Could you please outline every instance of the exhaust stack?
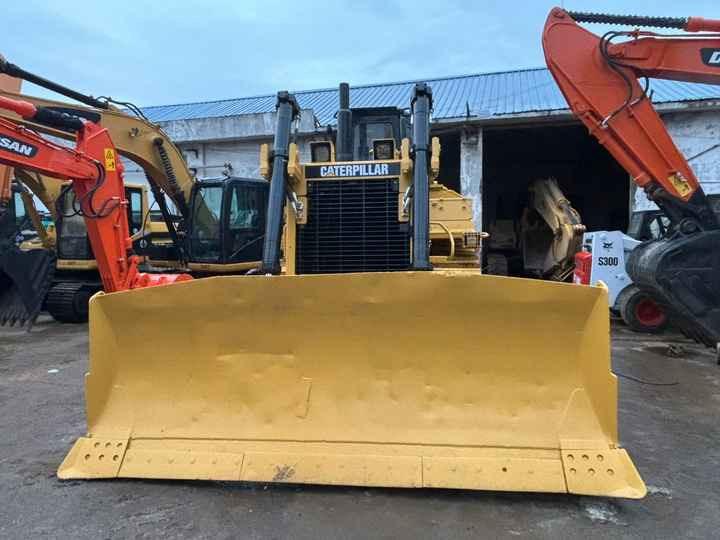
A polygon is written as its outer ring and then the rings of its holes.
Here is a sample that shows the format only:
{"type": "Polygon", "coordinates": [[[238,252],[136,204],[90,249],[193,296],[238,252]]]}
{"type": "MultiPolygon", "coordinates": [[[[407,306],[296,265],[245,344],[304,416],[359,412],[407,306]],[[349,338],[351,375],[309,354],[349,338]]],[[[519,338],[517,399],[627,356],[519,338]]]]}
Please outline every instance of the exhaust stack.
{"type": "Polygon", "coordinates": [[[336,155],[337,161],[353,161],[353,155],[352,113],[350,109],[350,91],[348,83],[340,83],[339,88],[339,108],[337,114],[337,134],[336,155]]]}

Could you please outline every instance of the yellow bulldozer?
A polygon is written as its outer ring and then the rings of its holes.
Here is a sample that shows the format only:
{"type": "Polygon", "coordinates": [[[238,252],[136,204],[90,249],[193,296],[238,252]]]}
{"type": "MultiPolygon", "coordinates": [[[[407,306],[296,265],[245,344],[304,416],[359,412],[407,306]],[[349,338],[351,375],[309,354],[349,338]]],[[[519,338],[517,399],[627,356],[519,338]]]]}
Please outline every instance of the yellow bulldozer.
{"type": "MultiPolygon", "coordinates": [[[[153,266],[160,269],[182,269],[196,276],[242,274],[260,266],[268,186],[262,179],[230,177],[197,180],[187,167],[180,150],[159,127],[146,119],[140,110],[126,102],[122,111],[110,101],[93,98],[24,70],[0,57],[0,71],[28,81],[86,105],[72,104],[24,95],[0,88],[0,98],[19,99],[45,109],[97,122],[108,129],[120,154],[138,165],[144,172],[165,226],[148,218],[144,209],[140,220],[136,210],[147,207],[141,185],[126,189],[131,230],[139,236],[135,244],[136,252],[145,255],[153,266]]],[[[16,168],[15,175],[50,211],[56,221],[57,254],[55,279],[27,280],[26,276],[43,274],[40,268],[44,262],[46,277],[54,260],[39,250],[27,255],[27,263],[13,258],[8,273],[14,277],[4,286],[0,267],[0,322],[33,320],[43,303],[58,321],[81,322],[87,319],[87,301],[99,288],[99,281],[82,216],[73,211],[75,203],[61,181],[16,168]],[[18,290],[24,290],[25,302],[18,302],[18,290]]],[[[477,267],[482,234],[475,232],[472,220],[472,202],[435,181],[431,186],[431,235],[434,247],[433,260],[452,267],[477,267]]],[[[396,138],[408,130],[407,117],[394,108],[354,109],[355,119],[372,118],[375,122],[355,122],[359,125],[377,125],[381,129],[393,128],[396,138]]],[[[10,111],[0,110],[0,118],[17,121],[39,132],[74,142],[76,133],[24,119],[10,111]]],[[[50,249],[51,238],[46,237],[45,247],[50,249]]]]}
{"type": "MultiPolygon", "coordinates": [[[[300,163],[297,146],[290,143],[292,122],[300,110],[292,94],[278,93],[276,131],[272,148],[264,151],[264,172],[270,180],[261,265],[255,275],[212,277],[169,285],[95,295],[90,302],[90,367],[86,380],[88,432],[74,444],[58,471],[59,478],[162,478],[551,492],[638,498],[646,494],[644,485],[626,451],[619,447],[617,428],[617,380],[610,370],[608,305],[606,288],[483,275],[474,267],[443,268],[433,257],[430,182],[438,169],[439,145],[428,136],[433,92],[422,83],[413,90],[410,131],[353,123],[348,87],[341,84],[336,143],[317,141],[309,163],[300,163]]],[[[457,249],[472,249],[476,238],[453,237],[457,249]]]]}

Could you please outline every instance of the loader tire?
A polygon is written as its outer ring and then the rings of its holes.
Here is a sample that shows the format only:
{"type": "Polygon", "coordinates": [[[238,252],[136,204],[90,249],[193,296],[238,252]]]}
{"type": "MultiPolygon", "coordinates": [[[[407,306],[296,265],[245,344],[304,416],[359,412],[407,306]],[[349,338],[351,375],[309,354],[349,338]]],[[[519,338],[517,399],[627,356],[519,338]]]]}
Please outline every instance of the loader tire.
{"type": "Polygon", "coordinates": [[[93,284],[89,284],[81,282],[60,282],[53,286],[49,292],[46,301],[46,306],[47,310],[52,317],[59,322],[66,323],[83,323],[88,321],[88,305],[90,297],[98,291],[100,287],[93,284]]]}
{"type": "Polygon", "coordinates": [[[622,291],[617,301],[618,310],[623,320],[633,331],[643,333],[659,333],[665,330],[668,325],[668,316],[664,309],[645,293],[640,290],[637,286],[631,285],[622,291]]]}

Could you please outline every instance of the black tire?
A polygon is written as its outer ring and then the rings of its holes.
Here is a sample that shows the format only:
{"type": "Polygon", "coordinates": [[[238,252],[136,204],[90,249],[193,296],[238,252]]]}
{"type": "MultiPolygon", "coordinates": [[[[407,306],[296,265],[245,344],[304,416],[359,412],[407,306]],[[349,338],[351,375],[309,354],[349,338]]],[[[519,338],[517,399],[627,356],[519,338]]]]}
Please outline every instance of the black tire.
{"type": "Polygon", "coordinates": [[[651,298],[633,284],[622,291],[617,300],[618,310],[623,321],[635,332],[656,334],[664,331],[667,327],[669,322],[668,317],[664,310],[651,298]]]}

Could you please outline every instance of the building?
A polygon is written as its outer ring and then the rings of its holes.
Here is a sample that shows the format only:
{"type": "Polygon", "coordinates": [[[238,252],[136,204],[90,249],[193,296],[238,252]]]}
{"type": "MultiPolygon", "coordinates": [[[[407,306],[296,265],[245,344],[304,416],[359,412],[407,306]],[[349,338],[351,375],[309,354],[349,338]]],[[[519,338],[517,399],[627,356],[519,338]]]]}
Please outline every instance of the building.
{"type": "MultiPolygon", "coordinates": [[[[627,174],[570,113],[564,100],[547,68],[469,75],[427,80],[434,92],[433,135],[440,136],[442,147],[441,182],[473,199],[476,226],[489,231],[496,220],[517,218],[525,202],[528,183],[534,179],[552,176],[558,179],[566,195],[581,214],[589,230],[626,228],[631,211],[649,207],[644,193],[635,193],[627,174]]],[[[209,102],[149,107],[142,109],[151,120],[160,124],[183,150],[189,165],[200,177],[217,176],[226,168],[236,175],[258,177],[259,144],[273,140],[275,95],[267,95],[209,102]]],[[[710,193],[720,191],[720,87],[708,85],[656,80],[651,82],[652,96],[671,133],[710,193]]],[[[295,138],[307,158],[308,141],[325,137],[329,126],[334,126],[338,97],[336,88],[294,92],[303,111],[295,138]]],[[[351,89],[351,107],[394,106],[408,108],[414,81],[357,86],[351,89]]],[[[129,179],[140,174],[130,166],[129,179]]]]}

